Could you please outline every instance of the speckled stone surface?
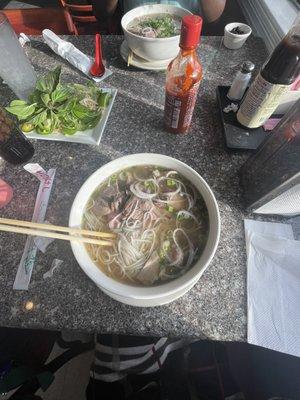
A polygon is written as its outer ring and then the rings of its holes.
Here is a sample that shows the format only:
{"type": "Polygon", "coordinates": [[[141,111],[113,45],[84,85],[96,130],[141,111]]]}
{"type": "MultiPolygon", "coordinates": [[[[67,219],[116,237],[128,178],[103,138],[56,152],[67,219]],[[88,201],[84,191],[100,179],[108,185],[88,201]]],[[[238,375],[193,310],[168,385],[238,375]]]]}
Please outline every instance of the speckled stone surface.
{"type": "MultiPolygon", "coordinates": [[[[32,162],[37,162],[46,169],[56,167],[57,171],[46,219],[51,223],[67,225],[71,205],[78,190],[87,178],[98,168],[109,161],[123,155],[139,152],[158,152],[175,157],[187,163],[202,175],[214,191],[219,204],[222,221],[222,229],[220,243],[214,259],[194,288],[178,300],[166,306],[144,309],[127,306],[110,299],[84,274],[75,260],[69,244],[62,241],[56,241],[49,246],[46,254],[38,253],[29,291],[13,291],[12,286],[26,240],[25,236],[5,233],[0,235],[0,310],[0,325],[7,326],[54,329],[67,328],[80,330],[148,335],[190,336],[220,340],[246,340],[246,259],[243,226],[244,213],[241,204],[241,193],[236,172],[248,156],[244,153],[229,153],[225,150],[216,102],[215,89],[218,84],[230,84],[239,63],[249,59],[259,66],[266,57],[265,47],[259,38],[250,38],[241,50],[231,51],[223,48],[219,37],[204,37],[199,50],[204,69],[204,76],[193,120],[193,127],[187,136],[169,135],[162,130],[165,74],[161,72],[147,72],[127,67],[118,54],[122,37],[106,37],[103,51],[114,74],[101,85],[118,88],[118,95],[99,147],[76,144],[39,141],[34,143],[36,151],[32,162]],[[54,257],[65,261],[51,279],[43,280],[43,275],[49,268],[54,257]],[[33,311],[26,311],[24,305],[29,300],[34,303],[33,311]]],[[[14,188],[14,197],[10,205],[0,211],[0,215],[5,217],[31,220],[38,184],[36,179],[19,167],[10,166],[2,161],[0,165],[0,176],[14,188]]],[[[82,82],[86,78],[57,56],[43,43],[34,38],[26,50],[38,74],[50,69],[61,63],[63,80],[82,82]]],[[[93,50],[93,37],[78,37],[70,39],[76,46],[92,56],[93,50]]],[[[3,84],[0,88],[0,103],[5,106],[15,95],[3,84]]]]}

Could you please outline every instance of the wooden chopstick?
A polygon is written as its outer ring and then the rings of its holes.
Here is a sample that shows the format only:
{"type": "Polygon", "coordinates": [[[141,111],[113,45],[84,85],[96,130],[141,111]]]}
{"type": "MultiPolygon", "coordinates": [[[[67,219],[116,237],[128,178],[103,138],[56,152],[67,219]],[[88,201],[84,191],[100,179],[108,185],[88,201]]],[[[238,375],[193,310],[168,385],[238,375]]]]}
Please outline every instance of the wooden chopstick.
{"type": "Polygon", "coordinates": [[[74,236],[66,234],[62,234],[54,232],[48,232],[43,230],[33,229],[15,226],[12,226],[0,224],[0,231],[19,233],[29,235],[47,237],[64,240],[81,242],[84,243],[94,244],[104,246],[111,246],[112,242],[108,241],[90,238],[86,238],[78,236],[74,236]]]}
{"type": "Polygon", "coordinates": [[[115,235],[113,233],[105,232],[99,232],[81,229],[79,228],[73,228],[67,227],[48,224],[42,223],[36,223],[28,221],[17,220],[13,219],[0,218],[0,224],[3,224],[17,226],[32,228],[38,228],[43,230],[52,231],[68,232],[68,233],[85,235],[90,236],[108,238],[115,238],[115,235]]]}

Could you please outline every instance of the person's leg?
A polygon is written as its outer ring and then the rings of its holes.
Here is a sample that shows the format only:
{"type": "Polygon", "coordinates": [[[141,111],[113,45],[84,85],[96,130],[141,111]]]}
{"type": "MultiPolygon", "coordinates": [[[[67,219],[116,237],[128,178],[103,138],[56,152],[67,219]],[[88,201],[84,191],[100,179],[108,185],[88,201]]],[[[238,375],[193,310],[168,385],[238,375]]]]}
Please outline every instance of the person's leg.
{"type": "Polygon", "coordinates": [[[300,399],[300,380],[299,376],[300,366],[300,358],[266,349],[258,346],[250,345],[246,343],[225,343],[226,347],[230,366],[233,375],[240,386],[245,396],[246,400],[265,400],[274,397],[279,397],[293,399],[300,399]]]}
{"type": "Polygon", "coordinates": [[[239,388],[232,376],[229,367],[225,346],[220,342],[216,342],[205,340],[199,340],[192,344],[189,359],[189,373],[192,391],[198,396],[206,396],[206,398],[215,399],[224,399],[225,397],[233,395],[239,392],[239,388]]]}

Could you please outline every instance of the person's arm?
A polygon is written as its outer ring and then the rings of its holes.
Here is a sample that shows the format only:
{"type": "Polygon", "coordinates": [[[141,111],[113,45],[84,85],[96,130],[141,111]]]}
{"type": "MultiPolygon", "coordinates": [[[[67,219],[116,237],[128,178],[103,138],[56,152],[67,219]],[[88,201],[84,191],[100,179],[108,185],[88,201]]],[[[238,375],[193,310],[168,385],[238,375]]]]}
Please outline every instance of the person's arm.
{"type": "Polygon", "coordinates": [[[219,19],[223,12],[226,4],[226,0],[201,0],[201,6],[205,20],[209,23],[213,22],[219,19]]]}
{"type": "Polygon", "coordinates": [[[94,14],[99,21],[105,21],[113,15],[116,10],[118,4],[118,0],[91,0],[91,2],[93,6],[93,10],[94,14]]]}

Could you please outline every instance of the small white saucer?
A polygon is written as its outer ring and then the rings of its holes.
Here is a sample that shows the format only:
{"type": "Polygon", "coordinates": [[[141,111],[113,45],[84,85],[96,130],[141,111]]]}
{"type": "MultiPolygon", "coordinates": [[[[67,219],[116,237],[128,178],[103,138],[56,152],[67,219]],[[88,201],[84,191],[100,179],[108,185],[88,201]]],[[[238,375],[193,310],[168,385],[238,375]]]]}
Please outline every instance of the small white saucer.
{"type": "MultiPolygon", "coordinates": [[[[131,65],[138,68],[146,70],[155,70],[157,71],[162,70],[166,70],[168,66],[172,59],[157,61],[149,61],[144,59],[133,53],[132,62],[131,60],[131,65]]],[[[120,48],[120,53],[124,61],[127,63],[129,51],[129,48],[127,43],[125,39],[120,48]]]]}

